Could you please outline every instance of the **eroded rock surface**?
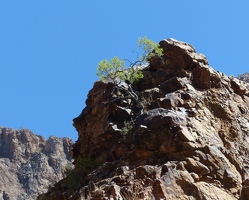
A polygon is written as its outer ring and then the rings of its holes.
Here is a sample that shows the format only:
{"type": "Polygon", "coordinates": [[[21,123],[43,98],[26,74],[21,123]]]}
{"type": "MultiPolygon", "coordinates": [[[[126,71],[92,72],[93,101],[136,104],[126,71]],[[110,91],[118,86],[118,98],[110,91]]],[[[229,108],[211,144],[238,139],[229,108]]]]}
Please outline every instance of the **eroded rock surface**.
{"type": "Polygon", "coordinates": [[[249,83],[249,73],[246,73],[239,75],[237,78],[245,82],[249,83]]]}
{"type": "Polygon", "coordinates": [[[52,136],[47,140],[41,136],[37,135],[26,129],[15,130],[8,128],[0,128],[0,199],[7,200],[32,200],[37,198],[38,194],[45,193],[50,186],[64,177],[62,173],[66,166],[72,166],[72,159],[69,153],[73,144],[72,140],[68,138],[59,138],[52,136]]]}
{"type": "Polygon", "coordinates": [[[206,58],[203,54],[196,53],[195,49],[189,44],[171,39],[160,41],[164,54],[164,59],[153,58],[149,66],[143,68],[144,78],[139,84],[132,85],[133,91],[138,97],[138,101],[129,92],[129,85],[123,82],[117,83],[98,81],[88,95],[86,106],[80,115],[74,119],[74,125],[80,135],[73,149],[73,155],[76,161],[84,157],[88,157],[99,163],[99,167],[86,174],[82,175],[80,168],[77,175],[81,175],[80,184],[70,191],[64,180],[56,184],[47,194],[41,195],[38,199],[82,199],[86,198],[99,199],[180,199],[233,200],[237,199],[244,200],[249,199],[249,92],[247,83],[235,78],[230,78],[210,67],[206,58]]]}

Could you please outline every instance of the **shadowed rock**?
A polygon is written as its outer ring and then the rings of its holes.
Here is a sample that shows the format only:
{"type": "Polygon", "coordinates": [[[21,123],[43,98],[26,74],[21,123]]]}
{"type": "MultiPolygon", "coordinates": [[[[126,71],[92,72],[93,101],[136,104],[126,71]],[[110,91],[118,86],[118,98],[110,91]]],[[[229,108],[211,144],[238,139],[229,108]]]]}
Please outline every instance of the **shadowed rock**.
{"type": "Polygon", "coordinates": [[[32,132],[26,129],[16,130],[8,128],[0,128],[0,199],[21,200],[28,200],[35,199],[40,194],[46,192],[49,187],[50,186],[63,178],[63,172],[66,166],[72,166],[72,159],[68,152],[72,147],[73,143],[71,139],[67,138],[59,138],[52,136],[47,140],[41,136],[33,134],[32,132]]]}

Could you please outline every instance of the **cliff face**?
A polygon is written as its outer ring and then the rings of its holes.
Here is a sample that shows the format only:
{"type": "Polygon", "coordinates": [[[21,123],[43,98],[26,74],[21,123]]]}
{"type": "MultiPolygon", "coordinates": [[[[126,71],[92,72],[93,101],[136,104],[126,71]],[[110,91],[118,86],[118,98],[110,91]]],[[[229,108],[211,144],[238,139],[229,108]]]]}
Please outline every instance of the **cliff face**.
{"type": "Polygon", "coordinates": [[[248,84],[235,78],[230,78],[210,67],[205,56],[197,53],[191,45],[171,39],[160,41],[164,54],[164,60],[153,58],[148,67],[140,66],[145,77],[138,84],[130,85],[121,81],[116,83],[105,81],[99,81],[95,83],[93,89],[89,92],[86,107],[78,117],[74,119],[74,124],[79,134],[79,138],[73,148],[76,168],[75,173],[79,176],[78,185],[71,190],[65,180],[58,183],[47,194],[41,195],[39,199],[100,199],[217,199],[221,200],[236,199],[249,199],[249,95],[248,84]],[[99,163],[85,174],[86,165],[90,162],[85,160],[83,165],[77,164],[84,158],[90,158],[92,163],[99,163]]]}
{"type": "Polygon", "coordinates": [[[36,199],[38,194],[46,192],[49,186],[63,178],[62,173],[66,165],[72,166],[72,160],[69,154],[69,152],[72,147],[73,143],[71,139],[67,138],[62,139],[52,136],[47,140],[41,136],[33,134],[32,132],[26,129],[16,130],[8,128],[0,128],[0,199],[7,200],[16,200],[14,199],[23,200],[36,199]]]}

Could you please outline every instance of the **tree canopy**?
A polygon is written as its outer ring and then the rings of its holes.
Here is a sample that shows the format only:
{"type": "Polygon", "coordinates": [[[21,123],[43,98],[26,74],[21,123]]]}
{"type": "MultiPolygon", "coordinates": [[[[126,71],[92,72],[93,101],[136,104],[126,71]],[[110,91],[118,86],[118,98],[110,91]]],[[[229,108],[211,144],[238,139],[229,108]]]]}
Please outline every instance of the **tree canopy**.
{"type": "Polygon", "coordinates": [[[135,83],[139,81],[139,80],[143,78],[143,74],[141,70],[136,66],[141,65],[148,63],[151,58],[155,56],[161,57],[163,55],[162,48],[160,48],[159,44],[156,43],[145,36],[146,37],[140,38],[138,38],[137,44],[138,48],[142,49],[143,52],[141,56],[139,56],[137,60],[133,62],[128,59],[121,60],[120,58],[116,56],[111,59],[110,61],[105,59],[99,62],[97,69],[97,76],[102,80],[106,79],[106,78],[110,79],[114,81],[117,78],[121,80],[126,80],[130,82],[131,83],[135,83]],[[129,64],[127,68],[126,63],[130,63],[129,64]]]}

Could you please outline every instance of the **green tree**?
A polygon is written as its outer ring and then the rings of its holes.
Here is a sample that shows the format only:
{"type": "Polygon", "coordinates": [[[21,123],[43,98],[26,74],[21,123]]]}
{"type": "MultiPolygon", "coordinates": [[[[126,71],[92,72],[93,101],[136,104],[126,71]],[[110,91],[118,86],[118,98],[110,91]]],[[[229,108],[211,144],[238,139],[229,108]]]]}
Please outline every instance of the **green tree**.
{"type": "Polygon", "coordinates": [[[115,82],[116,77],[117,78],[121,80],[126,80],[130,82],[131,83],[135,83],[139,81],[139,80],[143,78],[143,74],[141,70],[139,69],[138,65],[140,65],[144,64],[150,60],[151,58],[155,56],[162,57],[163,53],[162,52],[162,48],[160,48],[159,44],[157,44],[153,41],[149,39],[146,36],[142,38],[138,38],[137,46],[143,51],[142,55],[139,57],[137,61],[133,62],[132,62],[128,59],[122,60],[116,56],[109,61],[105,59],[105,60],[100,61],[97,68],[97,74],[101,80],[103,80],[107,78],[110,79],[115,82]],[[126,62],[130,63],[128,69],[125,64],[126,62]]]}
{"type": "MultiPolygon", "coordinates": [[[[118,96],[117,99],[123,98],[124,99],[128,99],[126,98],[132,99],[133,102],[132,105],[135,105],[136,108],[134,112],[138,115],[143,112],[144,106],[141,101],[139,94],[135,89],[134,84],[138,83],[144,76],[144,75],[141,69],[148,64],[153,57],[162,58],[163,52],[159,45],[154,42],[146,37],[138,39],[137,45],[141,52],[142,50],[141,56],[138,56],[137,61],[133,62],[128,59],[121,60],[117,57],[112,58],[110,61],[106,60],[101,60],[97,68],[97,74],[101,80],[106,80],[104,79],[110,80],[115,84],[112,92],[117,91],[121,92],[124,96],[118,96]],[[123,80],[126,81],[127,85],[121,84],[119,83],[123,80]],[[129,67],[126,66],[127,62],[129,67]]],[[[124,134],[128,130],[123,130],[124,134]]],[[[107,103],[109,102],[104,102],[107,103]]]]}
{"type": "Polygon", "coordinates": [[[123,70],[124,71],[126,67],[125,66],[125,61],[121,60],[116,56],[109,61],[107,60],[106,59],[99,62],[97,70],[97,74],[100,78],[102,80],[106,78],[111,78],[112,80],[116,78],[125,79],[123,70]]]}
{"type": "Polygon", "coordinates": [[[145,62],[149,62],[151,58],[155,56],[162,57],[163,55],[163,50],[158,43],[156,43],[153,41],[149,39],[146,36],[142,38],[138,38],[138,42],[137,43],[138,47],[142,49],[143,51],[143,53],[139,60],[142,62],[147,61],[145,62]]]}

